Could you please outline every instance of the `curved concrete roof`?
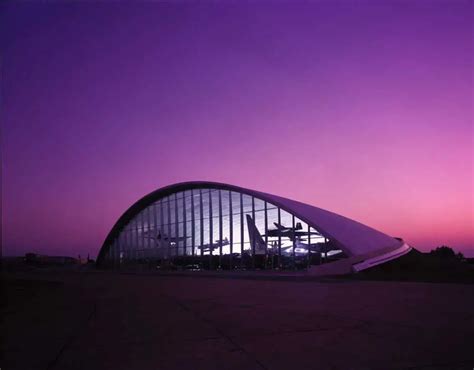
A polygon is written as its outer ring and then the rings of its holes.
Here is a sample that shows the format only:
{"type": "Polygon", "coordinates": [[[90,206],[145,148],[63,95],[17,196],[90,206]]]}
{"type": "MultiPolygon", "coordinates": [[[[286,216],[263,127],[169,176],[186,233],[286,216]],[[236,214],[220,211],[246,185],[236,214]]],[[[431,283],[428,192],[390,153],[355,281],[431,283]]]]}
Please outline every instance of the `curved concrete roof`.
{"type": "Polygon", "coordinates": [[[329,211],[296,201],[278,196],[236,186],[222,183],[202,181],[194,181],[173,184],[156,190],[137,201],[121,216],[112,229],[105,240],[97,258],[97,263],[100,264],[117,235],[128,222],[143,209],[157,200],[170,194],[181,191],[198,188],[208,188],[229,190],[251,195],[271,203],[293,214],[319,231],[324,235],[338,244],[348,256],[355,256],[398,248],[403,245],[403,242],[365,225],[353,220],[329,211]]]}

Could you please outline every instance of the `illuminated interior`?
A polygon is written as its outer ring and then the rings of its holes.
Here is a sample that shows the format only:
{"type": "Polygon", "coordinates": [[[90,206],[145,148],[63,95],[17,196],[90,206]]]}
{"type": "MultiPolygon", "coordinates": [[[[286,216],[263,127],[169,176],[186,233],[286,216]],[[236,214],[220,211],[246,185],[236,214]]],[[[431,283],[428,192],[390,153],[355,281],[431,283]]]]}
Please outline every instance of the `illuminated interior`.
{"type": "Polygon", "coordinates": [[[191,270],[214,269],[306,269],[313,265],[318,265],[344,258],[345,254],[328,238],[296,216],[266,201],[250,195],[230,190],[203,188],[196,188],[173,193],[161,198],[147,206],[126,223],[111,243],[105,257],[108,264],[120,267],[140,264],[159,269],[176,269],[191,270]]]}

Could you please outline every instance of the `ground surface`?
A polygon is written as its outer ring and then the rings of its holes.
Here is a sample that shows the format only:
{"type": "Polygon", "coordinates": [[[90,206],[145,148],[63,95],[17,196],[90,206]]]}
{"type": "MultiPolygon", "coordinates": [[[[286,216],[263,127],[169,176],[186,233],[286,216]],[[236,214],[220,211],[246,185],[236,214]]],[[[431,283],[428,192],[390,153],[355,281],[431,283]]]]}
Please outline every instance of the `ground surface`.
{"type": "Polygon", "coordinates": [[[33,272],[7,273],[3,280],[7,299],[2,308],[2,370],[15,369],[245,369],[474,369],[474,285],[331,280],[321,281],[285,281],[121,274],[106,272],[33,272]]]}

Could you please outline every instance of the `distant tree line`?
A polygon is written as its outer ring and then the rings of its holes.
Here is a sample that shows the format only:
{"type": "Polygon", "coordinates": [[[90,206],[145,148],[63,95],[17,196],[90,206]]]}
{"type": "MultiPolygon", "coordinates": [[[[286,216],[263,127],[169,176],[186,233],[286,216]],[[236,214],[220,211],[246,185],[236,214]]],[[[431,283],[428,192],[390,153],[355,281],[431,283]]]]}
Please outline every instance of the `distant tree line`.
{"type": "Polygon", "coordinates": [[[430,255],[442,258],[456,258],[460,260],[464,260],[464,256],[461,252],[456,253],[453,249],[448,246],[442,245],[430,251],[430,255]]]}

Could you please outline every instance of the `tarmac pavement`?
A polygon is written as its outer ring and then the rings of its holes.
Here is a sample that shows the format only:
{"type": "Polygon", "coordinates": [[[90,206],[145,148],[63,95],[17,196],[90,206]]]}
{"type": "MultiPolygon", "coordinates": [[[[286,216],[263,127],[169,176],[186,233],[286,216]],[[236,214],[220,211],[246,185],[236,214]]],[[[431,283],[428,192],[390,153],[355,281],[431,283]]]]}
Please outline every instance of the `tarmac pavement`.
{"type": "Polygon", "coordinates": [[[338,369],[474,369],[474,285],[395,282],[351,281],[338,279],[313,281],[258,279],[219,279],[208,277],[138,274],[123,274],[111,272],[72,272],[36,271],[4,275],[7,304],[2,307],[2,369],[85,369],[89,370],[108,369],[338,369]]]}

